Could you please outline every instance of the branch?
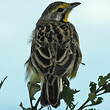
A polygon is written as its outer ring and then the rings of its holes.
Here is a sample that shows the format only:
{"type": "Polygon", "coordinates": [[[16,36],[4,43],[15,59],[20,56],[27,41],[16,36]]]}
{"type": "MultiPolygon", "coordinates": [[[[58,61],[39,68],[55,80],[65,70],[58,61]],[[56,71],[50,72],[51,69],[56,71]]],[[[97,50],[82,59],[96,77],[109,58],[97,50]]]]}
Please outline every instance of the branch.
{"type": "Polygon", "coordinates": [[[89,86],[90,86],[90,94],[89,92],[87,100],[81,105],[81,108],[80,106],[78,110],[83,110],[85,108],[92,106],[97,105],[101,103],[102,103],[103,99],[102,97],[97,97],[100,96],[106,93],[110,93],[110,73],[105,76],[99,76],[98,80],[98,84],[94,82],[91,82],[89,86]],[[89,103],[91,104],[88,104],[89,103]]]}
{"type": "MultiPolygon", "coordinates": [[[[74,94],[75,94],[80,91],[78,91],[75,89],[71,89],[70,86],[70,82],[68,78],[63,79],[63,90],[61,94],[61,99],[63,99],[66,104],[66,110],[70,109],[71,110],[95,110],[97,109],[90,108],[92,109],[87,109],[87,107],[89,107],[100,104],[103,102],[103,98],[100,96],[106,93],[110,93],[110,73],[105,76],[99,76],[98,81],[97,83],[93,82],[90,82],[90,83],[89,87],[90,91],[87,98],[83,104],[77,109],[76,108],[76,104],[72,103],[74,102],[74,94]]],[[[38,107],[40,100],[40,96],[36,102],[36,103],[33,107],[32,101],[36,99],[34,98],[35,94],[40,90],[40,85],[35,83],[36,84],[29,84],[28,89],[30,93],[29,92],[30,96],[29,94],[30,98],[31,108],[27,108],[23,107],[22,103],[21,102],[20,107],[23,109],[21,110],[42,110],[40,109],[45,108],[41,105],[42,106],[38,109],[38,107]]],[[[46,109],[51,110],[51,106],[47,106],[49,107],[46,109]]]]}
{"type": "Polygon", "coordinates": [[[81,106],[78,110],[81,110],[86,107],[86,105],[89,101],[89,99],[87,99],[81,106]]]}

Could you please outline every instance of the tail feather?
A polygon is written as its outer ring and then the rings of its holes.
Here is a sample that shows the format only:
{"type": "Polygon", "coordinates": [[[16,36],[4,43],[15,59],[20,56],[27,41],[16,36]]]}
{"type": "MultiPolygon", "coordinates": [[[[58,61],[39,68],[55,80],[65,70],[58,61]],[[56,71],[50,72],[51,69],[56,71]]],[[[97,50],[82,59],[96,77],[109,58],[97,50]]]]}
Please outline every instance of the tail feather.
{"type": "Polygon", "coordinates": [[[52,82],[53,84],[48,83],[47,89],[48,93],[47,96],[48,94],[48,98],[49,102],[53,107],[57,107],[60,103],[59,99],[60,101],[60,91],[59,82],[59,78],[56,77],[54,80],[54,82],[52,82]]]}
{"type": "Polygon", "coordinates": [[[41,96],[41,101],[40,99],[41,105],[45,106],[48,105],[49,105],[47,98],[46,83],[47,82],[44,82],[42,87],[41,96]]]}
{"type": "Polygon", "coordinates": [[[47,78],[48,79],[44,81],[42,90],[41,95],[41,103],[43,106],[50,105],[56,108],[57,107],[60,105],[60,98],[61,86],[60,81],[61,83],[60,78],[52,76],[53,77],[47,78]]]}

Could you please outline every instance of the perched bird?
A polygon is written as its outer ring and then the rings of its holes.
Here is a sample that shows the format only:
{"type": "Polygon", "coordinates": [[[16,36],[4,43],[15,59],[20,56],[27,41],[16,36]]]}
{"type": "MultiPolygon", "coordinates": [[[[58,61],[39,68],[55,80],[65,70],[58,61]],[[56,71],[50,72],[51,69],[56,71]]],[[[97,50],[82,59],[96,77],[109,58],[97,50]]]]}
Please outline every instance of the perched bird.
{"type": "Polygon", "coordinates": [[[62,78],[66,77],[73,78],[75,77],[80,64],[82,59],[82,55],[80,49],[79,42],[79,38],[74,26],[68,20],[68,16],[70,12],[72,9],[81,4],[78,2],[71,3],[61,2],[54,2],[49,5],[45,10],[36,24],[36,28],[34,29],[33,34],[31,48],[31,53],[29,58],[27,62],[26,61],[27,67],[27,77],[30,77],[29,81],[32,82],[40,83],[41,87],[41,95],[40,99],[41,105],[45,106],[50,105],[54,107],[56,107],[60,105],[60,94],[63,90],[63,85],[62,78]]]}

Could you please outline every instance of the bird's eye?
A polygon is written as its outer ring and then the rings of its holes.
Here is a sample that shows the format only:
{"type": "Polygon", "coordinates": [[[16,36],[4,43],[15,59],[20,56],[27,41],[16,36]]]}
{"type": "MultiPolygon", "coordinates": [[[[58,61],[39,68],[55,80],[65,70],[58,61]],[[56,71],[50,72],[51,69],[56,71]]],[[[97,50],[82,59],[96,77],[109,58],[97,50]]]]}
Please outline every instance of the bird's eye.
{"type": "Polygon", "coordinates": [[[65,9],[61,8],[57,8],[59,9],[56,11],[61,12],[65,9]]]}

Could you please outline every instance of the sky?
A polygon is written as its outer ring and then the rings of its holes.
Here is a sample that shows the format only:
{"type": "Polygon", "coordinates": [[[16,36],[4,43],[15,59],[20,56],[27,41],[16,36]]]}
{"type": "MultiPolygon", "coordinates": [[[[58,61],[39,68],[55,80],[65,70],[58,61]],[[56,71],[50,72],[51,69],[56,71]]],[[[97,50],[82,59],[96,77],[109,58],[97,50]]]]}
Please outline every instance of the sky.
{"type": "MultiPolygon", "coordinates": [[[[29,101],[28,92],[25,80],[25,68],[24,64],[28,58],[30,54],[30,49],[31,45],[29,43],[33,29],[35,28],[36,23],[41,15],[41,14],[47,6],[55,0],[15,0],[1,0],[0,3],[0,80],[2,80],[5,76],[9,76],[8,77],[0,91],[0,110],[20,110],[20,109],[19,105],[21,101],[26,107],[30,106],[29,101]]],[[[110,63],[109,59],[110,55],[110,0],[63,0],[61,1],[72,2],[78,1],[82,3],[81,5],[76,8],[71,12],[69,17],[69,21],[74,24],[79,35],[80,39],[80,43],[81,49],[83,56],[83,61],[86,65],[85,66],[81,65],[78,71],[78,73],[75,79],[71,81],[71,86],[72,88],[80,90],[80,93],[77,94],[75,98],[76,98],[76,102],[80,105],[84,102],[87,97],[87,93],[89,92],[89,85],[90,81],[97,81],[98,76],[103,75],[105,75],[110,72],[110,66],[109,68],[110,63]]],[[[110,94],[106,94],[108,95],[103,95],[104,99],[104,102],[100,105],[93,107],[98,109],[99,110],[109,110],[110,106],[109,104],[110,94]]],[[[57,109],[60,110],[64,110],[64,104],[63,104],[57,109]]]]}

